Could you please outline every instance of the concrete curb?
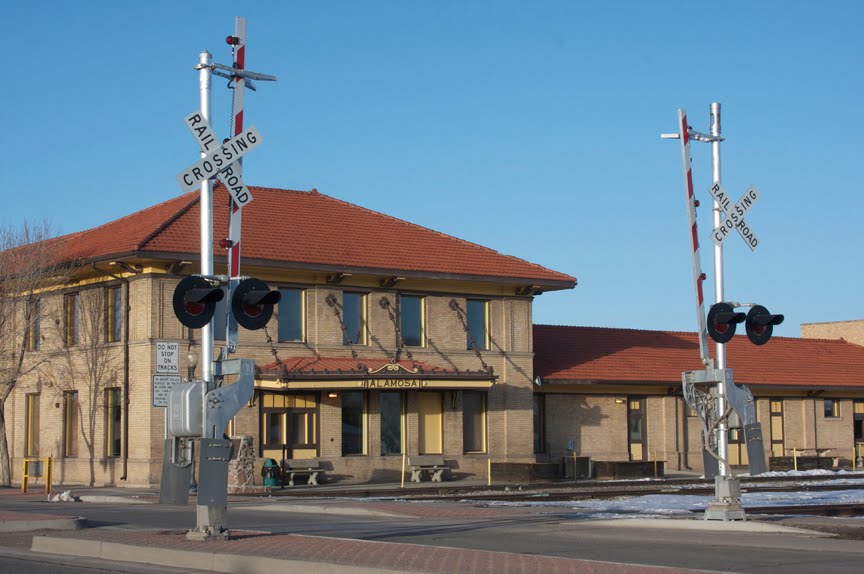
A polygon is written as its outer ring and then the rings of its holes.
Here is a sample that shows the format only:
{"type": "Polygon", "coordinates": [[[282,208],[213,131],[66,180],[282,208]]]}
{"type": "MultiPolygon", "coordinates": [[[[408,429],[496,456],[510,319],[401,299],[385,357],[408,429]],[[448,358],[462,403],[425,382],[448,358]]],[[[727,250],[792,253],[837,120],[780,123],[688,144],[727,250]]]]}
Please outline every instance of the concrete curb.
{"type": "Polygon", "coordinates": [[[87,519],[83,517],[70,517],[68,518],[61,518],[41,520],[16,520],[0,521],[0,533],[4,533],[25,532],[39,530],[79,530],[87,526],[87,519]]]}
{"type": "Polygon", "coordinates": [[[150,500],[134,497],[111,496],[99,495],[85,495],[78,497],[80,502],[93,503],[127,504],[155,504],[157,500],[150,500]]]}

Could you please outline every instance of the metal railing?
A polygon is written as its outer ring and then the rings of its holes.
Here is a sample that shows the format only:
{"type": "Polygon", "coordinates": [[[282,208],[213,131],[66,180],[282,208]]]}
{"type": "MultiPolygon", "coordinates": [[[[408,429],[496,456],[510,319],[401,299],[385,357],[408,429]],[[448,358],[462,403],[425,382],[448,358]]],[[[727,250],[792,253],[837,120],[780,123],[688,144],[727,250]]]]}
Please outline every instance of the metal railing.
{"type": "Polygon", "coordinates": [[[23,459],[22,468],[22,493],[28,493],[28,481],[32,478],[38,482],[38,478],[44,478],[44,485],[46,494],[51,494],[52,484],[52,457],[45,458],[27,458],[23,459]]]}

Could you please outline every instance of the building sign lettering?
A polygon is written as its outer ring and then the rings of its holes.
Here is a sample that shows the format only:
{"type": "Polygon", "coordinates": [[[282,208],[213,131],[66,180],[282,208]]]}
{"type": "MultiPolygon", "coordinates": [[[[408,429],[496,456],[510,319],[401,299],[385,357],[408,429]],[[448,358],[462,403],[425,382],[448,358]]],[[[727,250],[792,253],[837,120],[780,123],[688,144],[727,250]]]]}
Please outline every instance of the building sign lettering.
{"type": "Polygon", "coordinates": [[[365,386],[370,389],[392,389],[415,388],[421,388],[426,386],[426,381],[419,379],[417,379],[385,378],[387,379],[372,380],[367,382],[365,386]]]}

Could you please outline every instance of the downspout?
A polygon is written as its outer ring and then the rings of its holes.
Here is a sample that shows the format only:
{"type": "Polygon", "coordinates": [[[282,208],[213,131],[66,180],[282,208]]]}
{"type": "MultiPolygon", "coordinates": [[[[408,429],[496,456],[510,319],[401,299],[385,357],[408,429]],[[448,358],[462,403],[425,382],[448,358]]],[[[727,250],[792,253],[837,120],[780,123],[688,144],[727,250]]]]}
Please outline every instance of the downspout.
{"type": "Polygon", "coordinates": [[[127,278],[113,274],[109,271],[98,268],[95,263],[91,263],[93,269],[115,279],[121,281],[124,285],[124,307],[123,352],[123,387],[124,407],[122,411],[123,421],[122,474],[120,478],[121,482],[127,480],[128,470],[129,426],[129,338],[131,309],[130,298],[130,283],[127,278]]]}
{"type": "MultiPolygon", "coordinates": [[[[681,407],[682,423],[683,458],[684,469],[690,469],[689,458],[689,431],[688,433],[689,422],[687,416],[687,407],[685,402],[681,407]]],[[[684,401],[683,397],[680,401],[684,401]]]]}

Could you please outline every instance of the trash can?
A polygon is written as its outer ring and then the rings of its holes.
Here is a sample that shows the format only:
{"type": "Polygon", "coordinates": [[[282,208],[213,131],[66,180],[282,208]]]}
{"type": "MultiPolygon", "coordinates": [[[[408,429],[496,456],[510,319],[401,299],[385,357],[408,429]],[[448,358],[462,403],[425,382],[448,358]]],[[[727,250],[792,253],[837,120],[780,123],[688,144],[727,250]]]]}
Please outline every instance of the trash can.
{"type": "Polygon", "coordinates": [[[266,459],[264,462],[261,473],[264,486],[276,487],[281,486],[281,474],[279,466],[276,460],[272,459],[266,459]]]}

